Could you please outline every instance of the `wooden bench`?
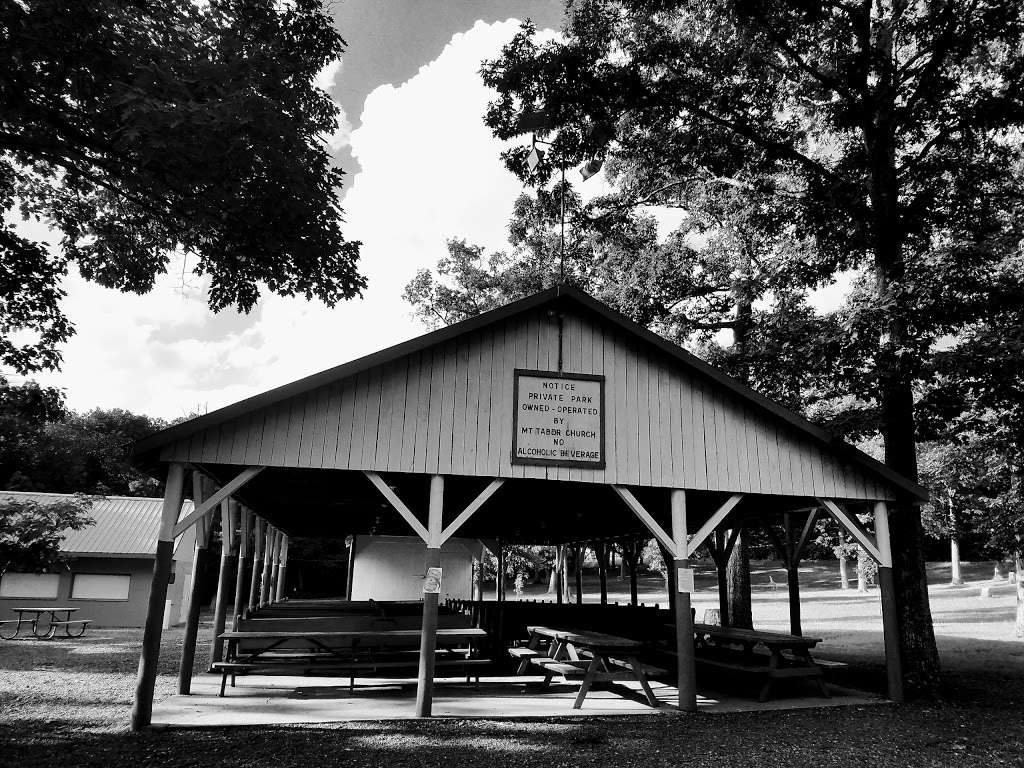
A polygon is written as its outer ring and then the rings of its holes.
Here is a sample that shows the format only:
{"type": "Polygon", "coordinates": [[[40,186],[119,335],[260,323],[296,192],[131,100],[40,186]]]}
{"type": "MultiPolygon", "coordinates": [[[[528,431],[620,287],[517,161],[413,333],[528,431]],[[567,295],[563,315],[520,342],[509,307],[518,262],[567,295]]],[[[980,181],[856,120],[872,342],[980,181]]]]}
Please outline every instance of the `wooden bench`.
{"type": "Polygon", "coordinates": [[[747,652],[725,648],[704,648],[695,654],[694,660],[697,665],[730,671],[759,678],[763,681],[758,694],[758,702],[766,701],[774,682],[778,680],[804,678],[813,680],[824,697],[830,698],[830,694],[824,682],[822,667],[816,663],[806,664],[804,659],[788,656],[787,665],[779,664],[770,654],[755,652],[747,652]]]}
{"type": "MultiPolygon", "coordinates": [[[[314,671],[349,676],[349,691],[354,690],[354,680],[357,672],[373,672],[381,670],[416,669],[418,665],[418,653],[415,658],[408,656],[396,659],[390,658],[343,661],[334,657],[322,658],[297,655],[293,657],[263,657],[251,660],[227,661],[214,662],[211,667],[222,675],[219,697],[225,696],[227,678],[231,676],[231,687],[235,687],[237,674],[257,674],[270,675],[276,671],[287,670],[288,675],[298,670],[307,675],[314,671]]],[[[467,683],[472,676],[466,670],[491,664],[487,658],[453,658],[449,656],[443,656],[435,660],[435,668],[457,668],[467,675],[467,683]]],[[[475,679],[479,683],[479,674],[475,679]]]]}

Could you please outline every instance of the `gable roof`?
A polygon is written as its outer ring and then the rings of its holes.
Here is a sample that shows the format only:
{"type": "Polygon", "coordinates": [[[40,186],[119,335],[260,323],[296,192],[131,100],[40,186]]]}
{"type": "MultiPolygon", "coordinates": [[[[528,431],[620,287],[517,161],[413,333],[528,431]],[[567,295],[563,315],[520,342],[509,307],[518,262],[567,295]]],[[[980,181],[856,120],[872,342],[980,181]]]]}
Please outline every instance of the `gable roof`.
{"type": "Polygon", "coordinates": [[[242,415],[346,378],[547,305],[560,307],[573,306],[592,313],[652,346],[678,364],[796,429],[829,452],[849,463],[861,467],[887,484],[921,501],[928,498],[927,490],[794,412],[773,401],[690,353],[638,324],[587,294],[571,286],[559,285],[474,317],[254,396],[158,432],[133,444],[131,454],[141,463],[155,463],[159,448],[242,415]]]}
{"type": "MultiPolygon", "coordinates": [[[[153,498],[108,496],[104,497],[92,497],[93,503],[89,513],[96,523],[78,531],[71,530],[65,531],[60,550],[66,555],[89,556],[154,557],[156,552],[163,499],[153,498]]],[[[72,494],[33,492],[0,491],[0,499],[31,501],[44,505],[60,501],[69,501],[76,497],[72,494]]],[[[192,501],[184,501],[181,515],[188,515],[193,509],[192,501]]]]}

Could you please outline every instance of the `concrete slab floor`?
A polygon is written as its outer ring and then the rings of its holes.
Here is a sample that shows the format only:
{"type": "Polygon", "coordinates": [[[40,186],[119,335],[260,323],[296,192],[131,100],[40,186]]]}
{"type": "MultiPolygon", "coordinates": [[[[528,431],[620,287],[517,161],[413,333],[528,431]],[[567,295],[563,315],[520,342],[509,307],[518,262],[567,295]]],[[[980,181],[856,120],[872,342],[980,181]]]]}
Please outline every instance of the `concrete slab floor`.
{"type": "MultiPolygon", "coordinates": [[[[349,678],[270,676],[238,676],[235,688],[228,687],[225,698],[218,697],[220,675],[196,675],[190,696],[175,695],[154,704],[153,727],[196,727],[294,724],[406,719],[414,717],[416,679],[357,678],[354,691],[349,691],[349,678]]],[[[676,688],[652,682],[655,694],[662,704],[657,708],[649,707],[637,684],[625,683],[589,692],[580,710],[571,709],[579,684],[552,682],[547,690],[540,690],[540,677],[519,676],[483,678],[477,686],[462,679],[439,679],[435,681],[433,707],[434,717],[502,719],[636,715],[662,716],[676,712],[676,688]]],[[[698,696],[698,710],[708,714],[881,704],[887,700],[872,694],[831,686],[832,698],[823,698],[810,688],[779,686],[779,696],[763,703],[731,694],[702,691],[698,696]]]]}

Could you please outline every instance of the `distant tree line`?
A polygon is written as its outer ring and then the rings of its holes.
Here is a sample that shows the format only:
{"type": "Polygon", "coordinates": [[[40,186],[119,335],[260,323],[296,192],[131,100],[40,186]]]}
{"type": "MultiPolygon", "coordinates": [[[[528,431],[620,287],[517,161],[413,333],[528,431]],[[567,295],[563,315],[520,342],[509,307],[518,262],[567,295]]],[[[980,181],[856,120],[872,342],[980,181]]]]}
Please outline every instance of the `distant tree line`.
{"type": "Polygon", "coordinates": [[[126,456],[126,448],[130,443],[166,426],[164,420],[130,412],[123,409],[93,409],[84,413],[77,413],[67,408],[63,391],[31,382],[15,385],[0,376],[0,488],[7,490],[135,496],[162,496],[161,484],[130,465],[126,456]]]}

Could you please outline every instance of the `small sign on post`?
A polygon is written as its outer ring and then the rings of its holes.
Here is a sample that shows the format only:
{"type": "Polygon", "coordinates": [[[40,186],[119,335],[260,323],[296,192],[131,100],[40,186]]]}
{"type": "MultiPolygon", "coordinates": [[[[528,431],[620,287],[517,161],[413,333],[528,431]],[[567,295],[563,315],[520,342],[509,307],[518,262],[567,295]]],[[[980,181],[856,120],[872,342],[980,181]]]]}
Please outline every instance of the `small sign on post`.
{"type": "Polygon", "coordinates": [[[426,574],[423,579],[423,594],[439,594],[440,592],[442,577],[442,567],[428,567],[426,574]]]}
{"type": "Polygon", "coordinates": [[[681,567],[677,569],[677,590],[681,593],[691,593],[695,591],[694,580],[694,570],[691,568],[685,568],[681,567]]]}

